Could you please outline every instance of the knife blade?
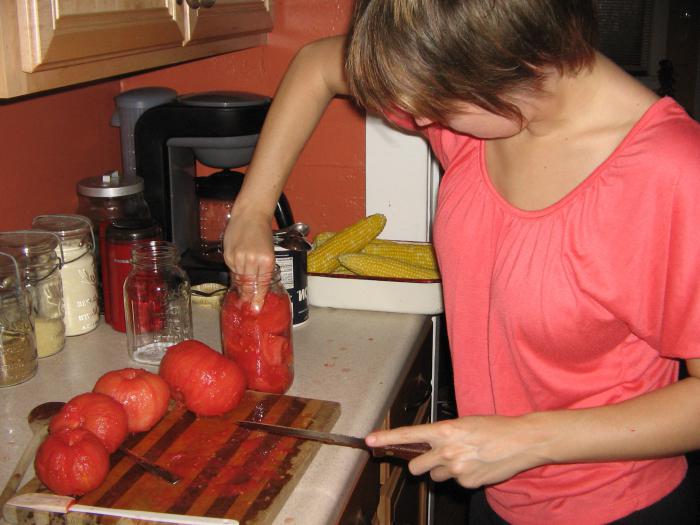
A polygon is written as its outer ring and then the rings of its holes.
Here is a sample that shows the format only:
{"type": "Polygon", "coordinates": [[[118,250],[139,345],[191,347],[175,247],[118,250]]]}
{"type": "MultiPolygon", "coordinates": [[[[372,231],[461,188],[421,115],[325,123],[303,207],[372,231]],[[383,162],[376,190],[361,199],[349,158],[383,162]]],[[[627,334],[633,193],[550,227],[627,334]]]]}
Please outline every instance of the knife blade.
{"type": "Polygon", "coordinates": [[[252,421],[238,421],[238,426],[253,430],[267,432],[273,434],[321,442],[326,444],[342,446],[360,449],[370,452],[373,457],[382,457],[386,456],[409,460],[431,450],[430,444],[424,443],[413,443],[397,445],[390,445],[379,447],[369,447],[362,438],[307,429],[303,429],[252,421]]]}
{"type": "MultiPolygon", "coordinates": [[[[106,508],[79,504],[74,498],[46,493],[26,493],[15,496],[8,501],[3,508],[4,518],[8,523],[17,524],[20,520],[16,510],[23,509],[64,514],[75,512],[125,518],[130,522],[151,521],[161,523],[169,523],[181,525],[239,525],[238,520],[200,516],[172,514],[133,509],[106,508]]],[[[66,522],[70,522],[70,518],[66,518],[66,522]]]]}

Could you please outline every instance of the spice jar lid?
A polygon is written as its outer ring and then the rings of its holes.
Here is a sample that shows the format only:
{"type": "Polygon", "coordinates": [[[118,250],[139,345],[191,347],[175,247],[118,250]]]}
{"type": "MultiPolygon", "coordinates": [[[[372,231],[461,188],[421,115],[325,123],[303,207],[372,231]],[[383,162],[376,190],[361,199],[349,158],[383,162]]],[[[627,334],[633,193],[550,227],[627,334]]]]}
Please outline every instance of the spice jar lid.
{"type": "Polygon", "coordinates": [[[48,231],[54,232],[63,239],[77,239],[85,237],[91,234],[92,223],[88,218],[81,215],[73,214],[62,214],[60,215],[41,215],[34,218],[32,222],[32,229],[48,231]]]}
{"type": "Polygon", "coordinates": [[[147,239],[157,238],[161,237],[162,233],[161,227],[151,219],[135,218],[124,218],[115,220],[107,227],[106,234],[106,239],[114,241],[135,241],[147,239]]]}
{"type": "Polygon", "coordinates": [[[85,178],[78,182],[77,187],[77,194],[89,197],[108,198],[122,197],[132,195],[143,192],[144,188],[144,182],[142,178],[137,176],[122,176],[116,171],[108,172],[100,176],[85,178]]]}

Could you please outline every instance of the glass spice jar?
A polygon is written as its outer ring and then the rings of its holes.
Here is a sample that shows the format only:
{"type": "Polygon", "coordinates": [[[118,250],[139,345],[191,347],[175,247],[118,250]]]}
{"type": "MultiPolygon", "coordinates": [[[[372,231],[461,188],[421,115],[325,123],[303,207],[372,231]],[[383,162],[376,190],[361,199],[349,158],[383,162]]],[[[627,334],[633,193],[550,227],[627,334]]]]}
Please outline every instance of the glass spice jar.
{"type": "Polygon", "coordinates": [[[16,259],[24,286],[28,289],[31,299],[31,314],[35,336],[38,358],[48,357],[63,349],[65,342],[64,312],[60,269],[63,259],[60,239],[55,233],[35,230],[0,232],[0,250],[10,254],[16,259]]]}
{"type": "Polygon", "coordinates": [[[14,257],[4,252],[0,252],[0,387],[12,386],[24,382],[35,375],[37,368],[37,355],[36,346],[30,319],[30,300],[29,293],[23,285],[18,266],[14,257]]]}
{"type": "Polygon", "coordinates": [[[60,270],[62,283],[66,337],[84,334],[95,329],[99,321],[99,311],[96,268],[94,254],[95,244],[91,221],[87,218],[79,215],[41,215],[34,218],[32,222],[33,229],[55,232],[61,239],[61,244],[65,260],[60,270]]]}
{"type": "Polygon", "coordinates": [[[185,272],[178,266],[179,255],[174,244],[166,241],[155,240],[136,244],[133,248],[131,261],[132,269],[124,283],[124,306],[126,321],[127,343],[129,355],[136,362],[153,365],[159,364],[167,348],[186,339],[192,339],[192,329],[190,295],[190,282],[185,272]]]}
{"type": "Polygon", "coordinates": [[[221,312],[222,343],[224,354],[235,361],[243,369],[250,389],[263,392],[281,394],[286,392],[292,384],[294,375],[292,333],[292,312],[290,298],[280,279],[280,269],[276,266],[272,273],[256,275],[231,274],[230,287],[225,296],[221,312]],[[263,305],[259,308],[254,308],[252,304],[253,298],[265,292],[263,305]]]}

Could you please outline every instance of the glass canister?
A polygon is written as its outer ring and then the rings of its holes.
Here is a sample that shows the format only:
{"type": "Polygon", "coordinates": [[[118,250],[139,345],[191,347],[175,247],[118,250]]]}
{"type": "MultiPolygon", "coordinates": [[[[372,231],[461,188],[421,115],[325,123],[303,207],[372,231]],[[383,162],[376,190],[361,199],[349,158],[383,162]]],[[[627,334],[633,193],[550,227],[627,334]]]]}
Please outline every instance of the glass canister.
{"type": "Polygon", "coordinates": [[[192,338],[192,331],[190,293],[190,282],[185,272],[178,266],[179,256],[175,245],[166,241],[149,241],[135,245],[132,252],[132,269],[124,284],[124,306],[126,321],[127,342],[130,358],[137,362],[154,365],[159,364],[168,347],[184,340],[192,338]]]}
{"type": "Polygon", "coordinates": [[[60,268],[63,260],[60,239],[55,233],[35,230],[24,230],[9,232],[0,232],[0,251],[8,253],[15,257],[23,283],[30,293],[31,301],[31,311],[38,356],[42,358],[52,355],[63,349],[65,342],[64,312],[60,268]]]}
{"type": "Polygon", "coordinates": [[[118,171],[111,171],[99,176],[85,178],[77,183],[78,206],[77,213],[87,217],[98,227],[103,222],[126,217],[149,217],[150,213],[143,195],[144,187],[144,182],[142,178],[135,176],[121,176],[118,171]]]}
{"type": "Polygon", "coordinates": [[[132,252],[135,245],[141,242],[162,239],[162,230],[152,219],[138,218],[126,218],[113,221],[106,229],[104,235],[104,248],[102,252],[102,274],[105,320],[116,330],[126,333],[126,322],[124,312],[124,283],[127,277],[132,270],[132,252]]]}
{"type": "Polygon", "coordinates": [[[84,334],[95,329],[99,321],[99,309],[95,260],[94,256],[95,242],[91,223],[88,218],[78,215],[41,215],[34,218],[32,222],[33,229],[55,232],[60,238],[65,260],[60,270],[63,290],[64,316],[66,336],[72,336],[84,334]]]}
{"type": "Polygon", "coordinates": [[[279,267],[275,267],[274,271],[268,274],[252,275],[231,274],[230,287],[225,297],[221,313],[222,342],[224,354],[238,363],[245,373],[249,389],[258,391],[281,394],[287,391],[293,382],[292,310],[289,296],[281,282],[279,267]],[[256,294],[265,292],[264,301],[260,309],[253,308],[251,301],[256,294]]]}
{"type": "Polygon", "coordinates": [[[29,293],[23,285],[18,266],[14,257],[4,252],[0,252],[0,387],[11,386],[24,382],[35,375],[37,368],[37,352],[30,317],[30,300],[29,293]]]}
{"type": "Polygon", "coordinates": [[[101,275],[103,267],[102,261],[106,253],[106,230],[112,221],[127,218],[133,218],[146,219],[150,217],[150,211],[144,197],[144,182],[142,178],[135,176],[122,176],[117,170],[98,176],[83,178],[77,185],[78,204],[77,213],[88,218],[92,223],[96,240],[95,252],[97,283],[99,306],[105,313],[105,318],[109,322],[109,306],[104,299],[103,280],[101,275]]]}

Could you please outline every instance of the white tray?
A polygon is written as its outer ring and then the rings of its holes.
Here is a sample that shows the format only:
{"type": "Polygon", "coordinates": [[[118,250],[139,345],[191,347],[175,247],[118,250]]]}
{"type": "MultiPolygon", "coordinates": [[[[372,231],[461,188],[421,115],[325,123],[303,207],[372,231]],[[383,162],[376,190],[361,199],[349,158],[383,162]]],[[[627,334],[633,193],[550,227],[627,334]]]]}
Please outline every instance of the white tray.
{"type": "Polygon", "coordinates": [[[441,280],[390,279],[337,274],[308,274],[308,302],[314,306],[402,313],[438,314],[443,312],[443,302],[441,280]]]}

